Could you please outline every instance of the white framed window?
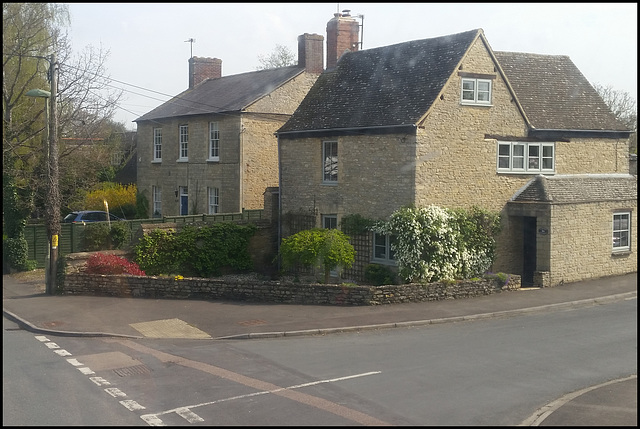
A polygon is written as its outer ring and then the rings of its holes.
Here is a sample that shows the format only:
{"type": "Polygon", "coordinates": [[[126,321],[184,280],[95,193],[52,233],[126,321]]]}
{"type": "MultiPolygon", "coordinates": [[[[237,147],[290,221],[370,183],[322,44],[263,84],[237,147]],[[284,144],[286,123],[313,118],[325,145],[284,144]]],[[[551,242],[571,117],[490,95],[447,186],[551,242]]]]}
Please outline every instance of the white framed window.
{"type": "Polygon", "coordinates": [[[629,242],[631,227],[631,212],[615,212],[613,215],[613,241],[613,251],[626,251],[630,250],[630,240],[629,242]]]}
{"type": "Polygon", "coordinates": [[[336,183],[338,180],[338,141],[323,141],[323,183],[336,183]]]}
{"type": "Polygon", "coordinates": [[[506,142],[498,141],[497,158],[497,171],[507,173],[555,173],[555,144],[550,142],[506,142]]]}
{"type": "Polygon", "coordinates": [[[153,206],[153,210],[152,217],[161,217],[162,215],[162,192],[161,187],[155,186],[152,187],[153,206]]]}
{"type": "Polygon", "coordinates": [[[396,265],[395,254],[393,250],[392,245],[394,241],[394,237],[388,234],[382,234],[374,232],[373,235],[373,256],[372,260],[378,263],[390,265],[396,265]]]}
{"type": "Polygon", "coordinates": [[[337,227],[337,214],[324,214],[326,215],[322,215],[322,224],[323,228],[328,229],[336,229],[337,227]]]}
{"type": "Polygon", "coordinates": [[[162,161],[162,128],[153,128],[153,161],[162,161]]]}
{"type": "Polygon", "coordinates": [[[220,136],[219,131],[219,126],[218,122],[209,122],[209,148],[208,153],[209,151],[208,161],[219,161],[219,140],[220,136]]]}
{"type": "Polygon", "coordinates": [[[461,78],[462,85],[461,88],[461,104],[471,104],[490,105],[492,96],[492,81],[489,79],[461,78]]]}
{"type": "Polygon", "coordinates": [[[188,125],[179,125],[179,161],[188,161],[188,125]]]}
{"type": "Polygon", "coordinates": [[[213,187],[208,187],[208,214],[215,214],[219,212],[219,188],[213,187]]]}

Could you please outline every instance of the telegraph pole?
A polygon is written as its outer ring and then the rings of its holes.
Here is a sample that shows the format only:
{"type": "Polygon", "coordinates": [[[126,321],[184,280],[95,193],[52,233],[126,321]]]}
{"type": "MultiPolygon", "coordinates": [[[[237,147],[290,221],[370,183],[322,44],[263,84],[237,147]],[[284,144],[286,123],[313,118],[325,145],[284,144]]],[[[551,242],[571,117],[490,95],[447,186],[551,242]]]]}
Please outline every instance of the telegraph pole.
{"type": "Polygon", "coordinates": [[[58,65],[55,52],[50,57],[50,72],[51,95],[49,99],[50,106],[49,127],[48,185],[48,190],[46,202],[47,225],[50,247],[50,272],[49,281],[46,286],[46,293],[51,295],[55,293],[56,288],[59,236],[61,231],[60,218],[60,203],[58,152],[57,138],[58,134],[57,88],[58,84],[58,65]]]}

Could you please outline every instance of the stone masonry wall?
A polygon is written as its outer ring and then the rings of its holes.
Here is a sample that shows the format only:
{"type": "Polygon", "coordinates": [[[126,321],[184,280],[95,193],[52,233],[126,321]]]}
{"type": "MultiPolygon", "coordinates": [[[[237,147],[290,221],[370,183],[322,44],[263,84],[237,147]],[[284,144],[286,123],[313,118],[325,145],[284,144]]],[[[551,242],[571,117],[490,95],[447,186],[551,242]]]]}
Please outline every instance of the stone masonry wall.
{"type": "Polygon", "coordinates": [[[277,150],[277,139],[273,133],[290,117],[319,75],[304,72],[289,82],[274,90],[247,108],[245,113],[199,115],[186,118],[169,118],[153,121],[143,121],[138,124],[138,150],[137,183],[139,191],[146,195],[152,211],[152,186],[162,188],[162,214],[170,216],[179,215],[180,202],[173,192],[181,186],[188,186],[189,214],[193,209],[196,202],[196,214],[207,213],[207,187],[219,188],[219,213],[236,213],[246,209],[259,209],[263,207],[263,194],[266,188],[278,185],[277,150]],[[220,133],[220,161],[208,161],[209,125],[211,121],[218,122],[220,133]],[[179,161],[179,125],[189,125],[188,162],[179,161]],[[162,128],[162,161],[153,161],[153,128],[162,128]]]}
{"type": "Polygon", "coordinates": [[[633,230],[638,225],[637,212],[637,200],[629,201],[603,202],[553,206],[554,226],[549,232],[550,242],[550,285],[554,286],[559,284],[579,281],[590,278],[603,277],[637,272],[637,230],[633,230]],[[614,211],[631,210],[631,218],[630,251],[613,252],[612,247],[612,219],[614,211]],[[567,248],[573,249],[570,254],[564,251],[567,248]]]}
{"type": "Polygon", "coordinates": [[[241,211],[239,199],[240,187],[239,162],[240,158],[239,149],[240,122],[237,116],[219,115],[192,117],[189,122],[189,162],[179,162],[179,126],[188,123],[182,119],[170,119],[154,122],[153,127],[150,123],[139,124],[137,181],[139,191],[145,193],[149,201],[149,210],[153,208],[152,186],[160,187],[162,191],[162,214],[168,216],[178,215],[180,203],[173,192],[181,186],[188,186],[190,214],[193,203],[197,202],[197,213],[207,213],[207,187],[215,187],[219,189],[220,213],[233,213],[241,211]],[[208,129],[210,120],[218,122],[220,134],[220,162],[207,161],[208,155],[208,129]],[[153,130],[156,126],[162,128],[162,161],[153,161],[153,130]]]}
{"type": "Polygon", "coordinates": [[[520,276],[511,276],[505,285],[497,279],[489,279],[443,283],[373,286],[363,286],[291,283],[274,281],[235,281],[213,279],[146,277],[115,275],[92,275],[75,272],[66,274],[62,293],[66,295],[84,295],[163,299],[195,299],[244,301],[292,304],[358,306],[430,301],[467,298],[498,293],[520,288],[520,276]]]}

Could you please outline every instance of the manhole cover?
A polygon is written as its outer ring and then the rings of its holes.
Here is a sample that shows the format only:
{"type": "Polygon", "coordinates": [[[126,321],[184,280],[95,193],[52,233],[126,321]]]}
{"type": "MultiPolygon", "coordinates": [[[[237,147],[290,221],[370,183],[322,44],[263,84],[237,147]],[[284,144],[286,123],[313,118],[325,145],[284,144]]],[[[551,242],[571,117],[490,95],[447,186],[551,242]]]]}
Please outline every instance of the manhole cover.
{"type": "Polygon", "coordinates": [[[143,375],[150,374],[151,370],[145,365],[139,365],[123,368],[113,369],[114,373],[121,377],[124,377],[132,375],[143,375]]]}

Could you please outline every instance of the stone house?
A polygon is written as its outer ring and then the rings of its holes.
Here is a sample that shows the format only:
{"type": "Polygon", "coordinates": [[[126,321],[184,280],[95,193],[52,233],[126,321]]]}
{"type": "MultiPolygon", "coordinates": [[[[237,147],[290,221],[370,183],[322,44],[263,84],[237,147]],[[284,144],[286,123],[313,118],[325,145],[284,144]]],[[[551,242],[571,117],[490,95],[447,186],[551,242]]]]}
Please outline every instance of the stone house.
{"type": "MultiPolygon", "coordinates": [[[[637,235],[633,229],[637,223],[637,178],[629,174],[629,130],[615,118],[600,97],[568,57],[493,51],[481,28],[461,33],[343,54],[334,68],[325,69],[291,118],[277,131],[279,154],[280,233],[282,238],[303,228],[287,222],[288,216],[311,219],[304,227],[336,227],[345,215],[356,214],[375,220],[386,220],[398,207],[435,205],[451,208],[479,207],[501,213],[502,230],[497,243],[497,258],[491,270],[521,275],[523,285],[551,286],[567,282],[637,271],[637,235]]],[[[395,266],[389,237],[371,233],[357,247],[356,265],[341,276],[358,279],[367,263],[395,266]]]]}
{"type": "Polygon", "coordinates": [[[140,192],[147,196],[150,208],[149,216],[227,213],[238,213],[245,209],[263,209],[265,189],[278,185],[277,139],[274,132],[285,123],[324,69],[324,36],[306,33],[298,37],[298,64],[292,66],[256,71],[222,77],[222,61],[217,58],[192,57],[189,61],[189,89],[135,120],[138,132],[137,163],[137,185],[140,192]]]}

